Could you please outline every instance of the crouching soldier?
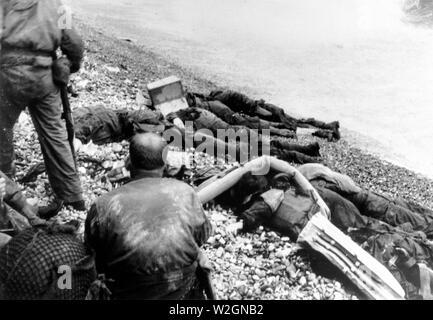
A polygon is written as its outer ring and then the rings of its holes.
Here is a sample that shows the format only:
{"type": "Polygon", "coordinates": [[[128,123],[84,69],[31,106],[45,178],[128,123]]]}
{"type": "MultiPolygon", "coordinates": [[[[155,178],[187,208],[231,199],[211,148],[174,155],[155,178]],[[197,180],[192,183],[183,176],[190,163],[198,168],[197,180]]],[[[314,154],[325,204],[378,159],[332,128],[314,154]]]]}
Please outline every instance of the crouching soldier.
{"type": "Polygon", "coordinates": [[[87,254],[86,249],[82,243],[74,234],[77,229],[73,226],[65,226],[49,225],[36,216],[36,209],[29,205],[24,196],[13,182],[0,172],[0,230],[4,227],[3,223],[8,223],[16,234],[13,239],[8,235],[0,231],[0,300],[19,300],[50,299],[81,300],[86,298],[88,291],[96,277],[96,272],[93,257],[87,254]],[[25,216],[19,215],[18,211],[25,216]]]}
{"type": "Polygon", "coordinates": [[[76,236],[77,226],[72,224],[68,225],[59,225],[54,224],[41,227],[28,229],[21,232],[8,241],[0,250],[0,300],[85,300],[96,279],[96,270],[93,256],[88,252],[80,239],[76,236]]]}
{"type": "Polygon", "coordinates": [[[132,182],[98,199],[91,208],[86,221],[85,238],[86,244],[95,251],[97,269],[99,274],[104,274],[113,299],[138,299],[147,300],[170,299],[178,300],[185,299],[203,299],[205,290],[208,298],[212,298],[211,291],[204,288],[211,288],[208,273],[203,272],[206,268],[205,259],[200,249],[210,236],[211,226],[205,215],[201,204],[194,190],[185,183],[175,180],[162,178],[165,166],[163,154],[167,145],[163,138],[153,133],[138,134],[131,140],[130,151],[132,182]]]}

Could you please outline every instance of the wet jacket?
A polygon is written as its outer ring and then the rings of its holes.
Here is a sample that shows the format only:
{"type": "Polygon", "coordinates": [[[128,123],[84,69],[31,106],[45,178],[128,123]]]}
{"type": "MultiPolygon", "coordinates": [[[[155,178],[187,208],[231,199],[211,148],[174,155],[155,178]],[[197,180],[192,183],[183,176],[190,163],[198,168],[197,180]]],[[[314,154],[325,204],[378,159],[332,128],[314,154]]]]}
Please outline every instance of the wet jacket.
{"type": "Polygon", "coordinates": [[[200,249],[210,235],[210,224],[193,189],[185,183],[176,180],[156,178],[142,178],[134,181],[100,198],[92,207],[87,218],[85,235],[87,244],[95,251],[98,272],[115,281],[110,286],[114,299],[183,299],[197,282],[196,272],[200,249]]]}

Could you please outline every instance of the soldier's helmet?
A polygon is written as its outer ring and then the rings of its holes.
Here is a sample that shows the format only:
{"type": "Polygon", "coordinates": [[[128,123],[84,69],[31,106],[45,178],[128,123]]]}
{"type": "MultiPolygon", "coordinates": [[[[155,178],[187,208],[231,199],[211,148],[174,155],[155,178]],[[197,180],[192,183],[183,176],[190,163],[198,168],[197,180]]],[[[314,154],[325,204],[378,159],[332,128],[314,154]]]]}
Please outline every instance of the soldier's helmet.
{"type": "Polygon", "coordinates": [[[46,227],[37,229],[29,229],[20,233],[8,242],[0,251],[0,299],[7,300],[85,300],[89,288],[96,278],[96,270],[93,257],[89,255],[83,243],[71,232],[61,228],[46,227]]]}

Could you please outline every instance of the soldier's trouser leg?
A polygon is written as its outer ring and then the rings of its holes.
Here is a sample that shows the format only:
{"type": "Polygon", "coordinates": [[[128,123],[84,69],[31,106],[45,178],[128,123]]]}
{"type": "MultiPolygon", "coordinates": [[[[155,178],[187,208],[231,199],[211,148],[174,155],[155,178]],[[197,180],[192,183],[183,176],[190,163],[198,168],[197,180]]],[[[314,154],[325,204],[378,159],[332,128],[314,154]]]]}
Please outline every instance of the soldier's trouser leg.
{"type": "Polygon", "coordinates": [[[363,214],[383,221],[393,226],[397,226],[405,224],[410,224],[414,230],[423,231],[432,223],[431,217],[412,211],[407,208],[401,206],[393,200],[381,195],[371,192],[365,191],[355,195],[349,196],[350,200],[356,205],[363,214]]]}
{"type": "Polygon", "coordinates": [[[342,196],[353,203],[363,215],[382,221],[394,227],[400,226],[404,224],[410,224],[414,230],[423,231],[429,227],[433,220],[429,215],[423,214],[409,209],[409,206],[405,207],[401,206],[402,201],[396,201],[383,195],[368,191],[354,191],[357,189],[353,187],[353,192],[347,193],[338,186],[338,184],[331,183],[327,183],[326,187],[342,196]]]}
{"type": "Polygon", "coordinates": [[[235,125],[244,126],[253,129],[269,129],[269,123],[260,119],[256,117],[252,117],[245,115],[240,116],[240,115],[235,116],[237,117],[232,117],[231,122],[231,124],[235,125]]]}
{"type": "Polygon", "coordinates": [[[287,140],[278,139],[280,140],[274,140],[270,143],[279,149],[283,149],[289,151],[296,151],[312,157],[320,157],[320,146],[318,143],[306,145],[306,146],[298,144],[294,144],[286,141],[287,140]]]}
{"type": "Polygon", "coordinates": [[[317,159],[298,152],[296,151],[287,151],[280,149],[271,146],[271,156],[277,157],[278,159],[283,160],[287,162],[290,162],[300,164],[315,163],[319,163],[321,162],[317,159]]]}
{"type": "Polygon", "coordinates": [[[433,218],[433,210],[430,209],[419,204],[413,202],[405,201],[404,199],[398,198],[394,200],[394,203],[399,206],[407,209],[413,212],[416,212],[426,216],[429,216],[432,220],[433,218]]]}
{"type": "Polygon", "coordinates": [[[238,125],[233,123],[231,121],[233,117],[236,113],[233,111],[228,107],[219,101],[210,101],[204,102],[200,100],[199,100],[196,106],[203,109],[207,110],[213,113],[220,118],[226,122],[233,125],[238,125]]]}
{"type": "Polygon", "coordinates": [[[256,101],[251,99],[247,96],[241,93],[230,90],[225,91],[215,91],[211,93],[208,99],[211,100],[217,100],[221,102],[231,109],[235,112],[239,113],[241,112],[246,114],[251,115],[256,111],[257,105],[256,101]]]}
{"type": "Polygon", "coordinates": [[[75,168],[72,152],[68,140],[65,122],[61,119],[62,111],[62,106],[59,89],[55,90],[33,105],[29,109],[35,127],[38,134],[42,152],[45,162],[50,183],[53,190],[58,199],[68,202],[74,202],[82,200],[82,192],[80,180],[75,168]]]}
{"type": "Polygon", "coordinates": [[[238,126],[244,126],[253,129],[268,129],[270,123],[257,117],[253,117],[246,115],[241,115],[233,111],[228,107],[219,101],[210,101],[205,103],[202,103],[198,106],[200,107],[209,111],[210,111],[231,125],[238,126]]]}
{"type": "Polygon", "coordinates": [[[12,178],[14,175],[14,168],[13,163],[15,156],[14,157],[13,134],[13,129],[16,122],[22,110],[19,106],[14,105],[13,103],[8,100],[5,94],[2,89],[0,83],[0,170],[8,176],[12,178]]]}
{"type": "Polygon", "coordinates": [[[331,125],[321,121],[319,121],[313,118],[310,118],[306,119],[299,119],[298,122],[298,126],[301,127],[307,127],[312,126],[316,128],[327,130],[333,130],[334,128],[335,127],[331,125]]]}
{"type": "Polygon", "coordinates": [[[361,214],[354,204],[340,196],[340,195],[322,186],[327,184],[325,182],[320,180],[311,181],[312,184],[327,205],[331,211],[331,222],[335,225],[340,229],[345,232],[350,228],[364,228],[368,226],[368,218],[361,215],[361,214]]]}
{"type": "Polygon", "coordinates": [[[325,138],[329,140],[333,140],[337,141],[340,140],[341,136],[340,131],[340,125],[338,121],[327,123],[320,121],[317,120],[313,118],[308,118],[310,119],[302,119],[298,120],[298,126],[301,127],[307,127],[307,128],[311,126],[319,129],[321,129],[312,135],[314,135],[318,137],[325,138]],[[328,137],[328,133],[332,133],[332,135],[328,137]]]}
{"type": "Polygon", "coordinates": [[[272,104],[266,103],[260,106],[262,107],[262,108],[268,111],[273,115],[271,119],[268,119],[274,122],[278,122],[284,124],[287,129],[291,130],[296,132],[297,128],[297,119],[294,118],[285,113],[284,109],[281,108],[272,104]]]}

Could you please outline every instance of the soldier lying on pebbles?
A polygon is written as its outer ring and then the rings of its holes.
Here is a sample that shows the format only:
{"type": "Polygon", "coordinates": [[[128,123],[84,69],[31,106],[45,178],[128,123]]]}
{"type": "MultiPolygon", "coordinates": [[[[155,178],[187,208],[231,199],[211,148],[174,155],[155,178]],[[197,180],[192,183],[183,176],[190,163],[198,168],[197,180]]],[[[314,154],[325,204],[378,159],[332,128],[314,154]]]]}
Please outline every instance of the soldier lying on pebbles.
{"type": "Polygon", "coordinates": [[[236,132],[244,132],[249,135],[250,141],[254,140],[259,142],[259,151],[263,150],[260,143],[262,138],[268,140],[270,145],[270,155],[271,155],[283,160],[300,164],[309,163],[316,163],[320,162],[320,147],[318,143],[313,143],[306,146],[290,143],[283,139],[278,139],[283,136],[284,136],[283,131],[278,129],[279,135],[276,136],[271,132],[272,140],[259,134],[258,132],[250,130],[251,129],[243,126],[232,126],[205,109],[195,108],[187,108],[168,115],[167,120],[172,121],[177,118],[178,119],[185,123],[188,121],[194,124],[194,130],[199,130],[206,129],[211,131],[214,137],[218,138],[219,130],[233,130],[236,132]]]}
{"type": "MultiPolygon", "coordinates": [[[[406,288],[410,287],[409,282],[418,288],[430,286],[430,279],[433,274],[427,266],[433,267],[433,243],[427,239],[432,237],[431,231],[433,216],[433,210],[399,199],[390,199],[372,192],[363,190],[347,176],[335,172],[321,165],[315,164],[307,164],[298,169],[316,189],[331,211],[331,222],[349,235],[378,260],[388,267],[406,288]]],[[[237,185],[218,199],[222,203],[236,208],[235,212],[244,222],[244,231],[251,231],[262,224],[291,237],[295,241],[309,220],[317,211],[314,200],[293,184],[292,177],[272,171],[268,176],[254,176],[248,173],[239,181],[237,185]]],[[[429,293],[424,293],[422,298],[428,298],[429,293]]]]}
{"type": "Polygon", "coordinates": [[[209,96],[204,99],[208,101],[219,101],[228,107],[233,111],[238,113],[242,113],[253,117],[257,116],[261,119],[278,123],[284,124],[285,128],[290,130],[296,133],[298,128],[312,128],[310,127],[321,129],[312,135],[314,135],[322,138],[326,138],[330,141],[337,141],[341,139],[340,130],[339,132],[340,126],[338,121],[327,123],[311,118],[307,119],[296,119],[286,114],[284,110],[279,107],[261,100],[259,101],[253,100],[241,93],[234,91],[228,90],[226,91],[217,91],[211,92],[209,96]]]}
{"type": "MultiPolygon", "coordinates": [[[[106,108],[102,106],[97,106],[90,108],[79,108],[74,113],[74,117],[76,121],[75,131],[76,137],[82,143],[86,144],[91,141],[99,145],[131,139],[135,133],[146,132],[154,132],[161,133],[170,128],[174,128],[174,124],[170,122],[176,117],[183,121],[193,121],[195,130],[208,129],[216,135],[218,129],[223,129],[245,130],[259,139],[259,135],[245,127],[237,126],[232,126],[220,119],[212,113],[204,109],[190,108],[168,115],[165,120],[160,113],[147,110],[132,111],[122,110],[114,110],[106,108]]],[[[270,142],[270,149],[271,155],[286,161],[302,164],[307,163],[316,163],[320,162],[320,147],[318,143],[314,143],[306,146],[290,143],[282,139],[274,138],[270,142]]],[[[194,141],[197,145],[201,142],[194,141]]],[[[182,136],[185,133],[179,132],[182,136]]]]}
{"type": "Polygon", "coordinates": [[[220,101],[206,101],[204,97],[196,94],[187,94],[188,105],[193,108],[197,108],[207,110],[225,122],[233,126],[240,126],[258,130],[267,129],[271,129],[271,133],[289,138],[296,138],[296,134],[293,130],[287,129],[284,123],[272,122],[255,117],[252,117],[248,115],[235,112],[220,101]]]}
{"type": "Polygon", "coordinates": [[[88,215],[85,228],[85,243],[95,251],[98,272],[113,280],[107,283],[114,299],[176,299],[203,299],[205,290],[208,298],[213,298],[206,260],[200,248],[210,236],[211,226],[204,212],[201,204],[195,192],[188,184],[172,179],[163,179],[164,163],[164,152],[167,145],[162,137],[153,133],[138,134],[131,140],[130,153],[132,172],[132,181],[120,188],[103,196],[95,202],[88,215]]]}
{"type": "Polygon", "coordinates": [[[215,135],[217,130],[226,130],[230,129],[237,130],[243,129],[249,132],[253,129],[260,130],[265,129],[269,129],[272,136],[275,136],[289,138],[293,138],[293,133],[286,129],[278,129],[274,127],[270,126],[263,126],[259,128],[239,124],[233,125],[231,123],[227,122],[216,115],[212,112],[202,108],[196,107],[191,107],[186,109],[180,110],[174,113],[167,116],[167,119],[171,122],[177,117],[184,122],[189,121],[194,122],[197,130],[202,129],[210,129],[215,135]]]}
{"type": "Polygon", "coordinates": [[[98,145],[102,145],[131,139],[134,134],[140,132],[161,132],[172,127],[172,124],[164,120],[162,114],[145,109],[137,110],[115,110],[100,105],[92,107],[85,107],[79,108],[74,111],[75,127],[75,135],[84,145],[91,141],[98,145]]]}

